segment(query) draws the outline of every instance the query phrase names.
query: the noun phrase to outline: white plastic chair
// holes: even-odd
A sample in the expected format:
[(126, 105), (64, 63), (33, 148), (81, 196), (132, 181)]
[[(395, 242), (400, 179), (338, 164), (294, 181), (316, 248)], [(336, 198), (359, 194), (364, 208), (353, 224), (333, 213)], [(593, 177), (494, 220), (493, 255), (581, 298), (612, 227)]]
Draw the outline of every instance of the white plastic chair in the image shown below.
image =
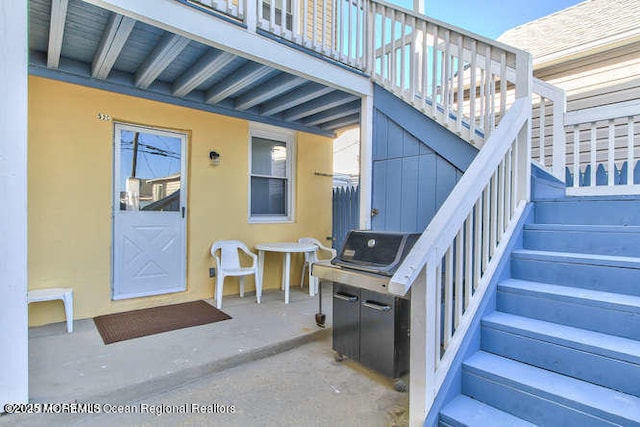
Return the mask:
[[(240, 276), (240, 296), (244, 298), (244, 276), (253, 274), (255, 279), (257, 303), (260, 303), (260, 297), (261, 293), (259, 288), (261, 284), (258, 277), (258, 267), (257, 256), (249, 250), (247, 246), (241, 241), (230, 240), (226, 241), (218, 241), (213, 243), (211, 250), (211, 254), (215, 258), (217, 267), (216, 278), (216, 308), (222, 309), (222, 302), (224, 278), (228, 276)], [(240, 263), (240, 257), (239, 250), (242, 251), (252, 259), (252, 265), (248, 267), (242, 267)]]
[(73, 331), (73, 322), (74, 318), (73, 311), (73, 288), (46, 288), (44, 289), (29, 290), (27, 294), (27, 302), (29, 303), (46, 301), (61, 300), (63, 301), (66, 320), (67, 332), (70, 333)]
[[(305, 269), (308, 269), (310, 294), (315, 295), (318, 290), (318, 278), (311, 275), (312, 265), (318, 262), (327, 262), (333, 259), (337, 254), (336, 250), (325, 246), (317, 239), (308, 237), (303, 237), (298, 240), (299, 243), (308, 244), (313, 244), (318, 247), (318, 251), (304, 254), (305, 259), (302, 268), (300, 286), (303, 287), (305, 273)], [(330, 258), (323, 257), (319, 259), (318, 253), (322, 251), (324, 253), (330, 253)]]

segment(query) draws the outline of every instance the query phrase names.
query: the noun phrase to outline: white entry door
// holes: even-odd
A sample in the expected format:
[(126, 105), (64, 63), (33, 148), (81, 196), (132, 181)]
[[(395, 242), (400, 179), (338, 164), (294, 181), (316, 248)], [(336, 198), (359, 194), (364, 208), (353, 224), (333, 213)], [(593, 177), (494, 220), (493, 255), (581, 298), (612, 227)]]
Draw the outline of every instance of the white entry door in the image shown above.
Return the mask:
[(114, 159), (112, 289), (113, 300), (162, 294), (186, 290), (186, 221), (185, 217), (186, 185), (186, 134), (122, 124), (115, 124)]

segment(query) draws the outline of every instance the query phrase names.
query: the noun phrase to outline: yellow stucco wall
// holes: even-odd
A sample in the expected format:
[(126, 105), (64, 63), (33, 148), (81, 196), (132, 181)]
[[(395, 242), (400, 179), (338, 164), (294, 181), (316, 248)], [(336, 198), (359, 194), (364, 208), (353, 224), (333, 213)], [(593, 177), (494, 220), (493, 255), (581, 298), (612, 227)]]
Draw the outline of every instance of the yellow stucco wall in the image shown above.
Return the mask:
[[(213, 297), (214, 279), (208, 277), (208, 269), (215, 264), (209, 253), (211, 243), (216, 240), (239, 238), (252, 247), (260, 241), (293, 241), (303, 236), (312, 236), (322, 240), (331, 234), (331, 178), (314, 175), (314, 171), (330, 172), (332, 165), (332, 139), (304, 133), (296, 135), (295, 218), (294, 223), (248, 224), (248, 178), (249, 122), (233, 118), (36, 77), (29, 77), (28, 229), (29, 289), (52, 287), (70, 287), (74, 289), (76, 319), (92, 317), (96, 315)], [(110, 288), (112, 227), (111, 218), (113, 144), (114, 122), (97, 120), (98, 113), (108, 114), (115, 121), (186, 131), (189, 135), (188, 152), (187, 291), (160, 296), (112, 301)], [(60, 301), (31, 304), (29, 311), (31, 326), (64, 320), (64, 313)], [(265, 289), (280, 287), (281, 263), (277, 255), (266, 254)], [(208, 154), (211, 148), (221, 152), (221, 164), (215, 167), (210, 165)], [(237, 280), (229, 277), (225, 283), (225, 294), (238, 294)], [(296, 257), (292, 272), (292, 284), (298, 284), (300, 257)], [(248, 278), (247, 289), (254, 289), (253, 281)]]

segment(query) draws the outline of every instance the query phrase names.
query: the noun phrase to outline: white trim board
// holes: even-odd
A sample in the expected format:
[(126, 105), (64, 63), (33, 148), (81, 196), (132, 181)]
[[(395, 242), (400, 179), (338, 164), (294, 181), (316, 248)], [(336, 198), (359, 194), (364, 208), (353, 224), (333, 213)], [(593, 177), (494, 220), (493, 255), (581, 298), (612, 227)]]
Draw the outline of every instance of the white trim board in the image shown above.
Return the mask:
[(0, 28), (2, 32), (0, 39), (0, 55), (3, 59), (3, 64), (0, 68), (0, 96), (6, 107), (0, 109), (0, 202), (3, 207), (0, 211), (0, 234), (4, 242), (0, 246), (0, 298), (2, 305), (0, 312), (0, 324), (2, 328), (0, 335), (0, 413), (4, 411), (4, 404), (9, 403), (26, 403), (28, 399), (28, 326), (27, 293), (28, 274), (27, 261), (27, 75), (28, 30), (27, 1), (0, 1)]

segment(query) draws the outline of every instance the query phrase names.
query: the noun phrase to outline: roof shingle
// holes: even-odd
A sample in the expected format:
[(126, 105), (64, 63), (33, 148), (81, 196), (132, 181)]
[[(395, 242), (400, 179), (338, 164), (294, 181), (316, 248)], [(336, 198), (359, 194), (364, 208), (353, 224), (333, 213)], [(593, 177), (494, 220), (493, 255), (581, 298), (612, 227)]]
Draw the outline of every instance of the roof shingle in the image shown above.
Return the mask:
[(496, 40), (530, 52), (535, 59), (555, 54), (584, 45), (595, 44), (606, 39), (631, 32), (640, 32), (640, 0), (588, 0), (568, 8), (508, 30)]

